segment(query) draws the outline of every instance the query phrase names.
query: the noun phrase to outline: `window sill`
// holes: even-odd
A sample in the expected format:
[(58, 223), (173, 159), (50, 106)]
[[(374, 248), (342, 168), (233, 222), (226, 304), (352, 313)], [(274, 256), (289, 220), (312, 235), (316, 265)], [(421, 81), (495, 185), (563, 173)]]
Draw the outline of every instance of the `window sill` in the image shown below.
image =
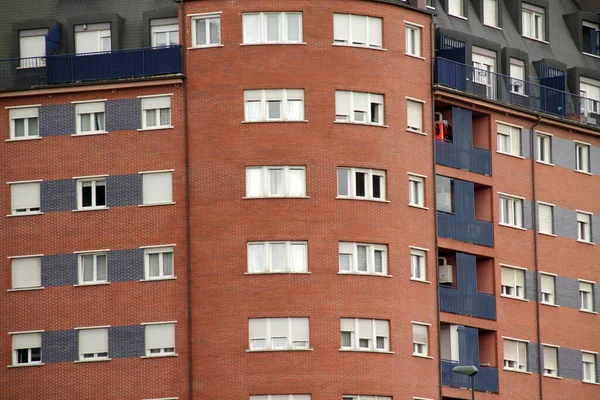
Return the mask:
[(467, 21), (468, 21), (468, 18), (463, 16), (456, 15), (448, 13), (449, 16), (453, 17)]
[(600, 383), (591, 381), (588, 381), (582, 380), (582, 383), (587, 384), (596, 385), (600, 385)]
[(96, 132), (80, 133), (73, 134), (71, 135), (72, 137), (87, 136), (103, 135), (107, 135), (108, 133), (108, 131), (100, 131)]
[(224, 47), (224, 45), (222, 44), (213, 44), (209, 45), (205, 45), (188, 47), (187, 50), (193, 50), (211, 48), (215, 48)]
[(46, 364), (41, 362), (39, 363), (33, 363), (23, 364), (9, 365), (6, 367), (11, 368), (15, 368), (32, 367), (36, 367), (43, 366)]
[(416, 55), (409, 53), (405, 53), (406, 57), (407, 56), (421, 60), (426, 60), (426, 58), (421, 56)]
[(240, 46), (260, 46), (265, 45), (269, 46), (276, 45), (305, 45), (308, 43), (304, 42), (263, 42), (259, 43), (241, 43)]
[(589, 56), (595, 58), (600, 58), (600, 56), (599, 55), (591, 54), (593, 53), (582, 52), (583, 55)]
[(594, 311), (585, 310), (583, 309), (579, 309), (579, 311), (584, 313), (598, 315), (598, 312)]
[(163, 203), (159, 203), (145, 204), (138, 205), (138, 207), (144, 207), (159, 206), (172, 205), (177, 204), (174, 202), (167, 202)]
[(95, 286), (99, 286), (108, 285), (112, 282), (95, 282), (93, 283), (75, 284), (72, 286), (76, 287), (80, 287)]
[(420, 135), (427, 136), (428, 134), (422, 131), (417, 130), (409, 128), (407, 128), (406, 131), (412, 133), (418, 134)]
[(524, 160), (525, 158), (521, 156), (512, 154), (510, 153), (508, 153), (500, 151), (495, 151), (499, 154), (505, 155), (507, 156), (514, 157), (519, 159), (523, 159)]
[(414, 278), (410, 278), (410, 281), (423, 283), (430, 284), (431, 284), (431, 281), (423, 280)]
[(519, 230), (526, 231), (528, 230), (524, 228), (516, 226), (503, 223), (498, 223), (499, 226), (502, 226)]
[(541, 305), (551, 306), (552, 307), (558, 308), (561, 306), (552, 303), (540, 302)]
[(511, 368), (504, 367), (503, 370), (506, 371), (519, 373), (523, 374), (527, 374), (532, 375), (532, 372), (527, 371), (523, 371), (515, 369), (511, 369)]
[(45, 288), (42, 286), (38, 287), (35, 287), (19, 288), (8, 289), (7, 292), (16, 292), (31, 291), (38, 290), (42, 290)]
[(540, 39), (532, 37), (527, 37), (529, 36), (522, 35), (522, 37), (530, 40), (546, 44), (549, 44), (549, 42), (542, 39)]
[(530, 300), (522, 298), (501, 294), (500, 297), (510, 299), (517, 300), (525, 302), (530, 302)]
[(174, 276), (170, 277), (166, 277), (154, 278), (143, 279), (139, 281), (141, 282), (149, 282), (162, 281), (175, 280), (178, 278)]
[(370, 273), (372, 274), (367, 273), (349, 272), (339, 272), (336, 274), (341, 275), (360, 276), (368, 276), (377, 277), (392, 278), (392, 276), (391, 275), (383, 274), (378, 274)]
[(246, 200), (262, 200), (267, 199), (271, 200), (282, 199), (310, 199), (310, 197), (308, 196), (298, 196), (294, 197), (286, 196), (273, 196), (269, 197), (244, 197), (241, 199)]
[(43, 138), (39, 136), (36, 137), (17, 138), (6, 139), (5, 141), (8, 142), (19, 142), (33, 140), (40, 140)]
[(6, 216), (8, 217), (16, 217), (29, 216), (38, 215), (42, 215), (45, 213), (41, 212), (34, 212), (30, 213), (26, 213), (16, 214), (10, 214)]
[(110, 361), (113, 359), (109, 358), (99, 358), (97, 359), (91, 359), (75, 360), (74, 363), (86, 363), (101, 362)]
[(487, 27), (501, 31), (504, 30), (500, 27), (491, 25), (483, 23), (482, 25), (486, 26)]
[(524, 98), (528, 98), (529, 96), (523, 93), (515, 92), (511, 90), (510, 92), (511, 94), (520, 96)]
[(244, 272), (244, 275), (308, 275), (312, 274), (312, 272)]
[(425, 210), (430, 210), (428, 209), (430, 208), (426, 207), (419, 205), (412, 204), (408, 204), (409, 207)]
[(429, 359), (433, 360), (433, 357), (431, 356), (424, 355), (413, 353), (412, 356), (414, 357), (426, 359)]
[(294, 352), (298, 351), (303, 352), (308, 352), (313, 351), (312, 347), (307, 349), (260, 349), (252, 350), (248, 349), (244, 352), (250, 353), (254, 353), (273, 352)]
[(142, 356), (139, 358), (143, 359), (148, 359), (165, 358), (176, 357), (179, 355), (176, 353), (171, 353), (169, 354), (162, 354), (158, 355)]
[(432, 6), (427, 5), (426, 8), (431, 10), (435, 10), (436, 8)]
[(96, 211), (107, 210), (110, 208), (108, 207), (101, 207), (95, 208), (95, 207), (93, 208), (88, 208), (72, 210), (72, 212), (79, 212)]
[(356, 122), (342, 121), (334, 121), (334, 124), (350, 125), (369, 126), (381, 128), (389, 128), (389, 126), (388, 125), (369, 123)]
[(332, 43), (332, 46), (339, 47), (343, 47), (356, 48), (373, 50), (382, 51), (387, 51), (387, 49), (378, 47), (363, 46), (347, 44)]
[(248, 124), (267, 123), (307, 123), (310, 121), (306, 120), (261, 120), (257, 121), (241, 121), (241, 124)]
[(543, 374), (544, 377), (556, 379), (562, 380), (563, 378), (563, 377), (551, 375), (545, 374)]
[(577, 239), (577, 242), (584, 244), (590, 245), (594, 246), (596, 244), (594, 243), (589, 241), (585, 241), (583, 240)]
[(580, 173), (586, 175), (593, 176), (593, 174), (589, 172), (575, 169), (574, 171), (577, 173)]
[(154, 127), (137, 129), (138, 132), (147, 131), (165, 130), (170, 129), (174, 129), (174, 126), (161, 126), (159, 127)]
[(550, 233), (542, 232), (538, 231), (539, 234), (541, 235), (553, 237), (559, 237), (554, 234), (555, 233)]
[(353, 349), (339, 349), (340, 352), (348, 352), (363, 353), (382, 354), (395, 354), (394, 352), (390, 351), (379, 351), (371, 350)]
[(371, 199), (352, 197), (344, 197), (336, 196), (336, 200), (352, 200), (365, 201), (369, 201), (379, 203), (390, 203), (390, 201), (388, 200), (381, 200)]
[(554, 167), (555, 165), (555, 164), (548, 162), (547, 162), (540, 160), (536, 160), (537, 163), (550, 166)]

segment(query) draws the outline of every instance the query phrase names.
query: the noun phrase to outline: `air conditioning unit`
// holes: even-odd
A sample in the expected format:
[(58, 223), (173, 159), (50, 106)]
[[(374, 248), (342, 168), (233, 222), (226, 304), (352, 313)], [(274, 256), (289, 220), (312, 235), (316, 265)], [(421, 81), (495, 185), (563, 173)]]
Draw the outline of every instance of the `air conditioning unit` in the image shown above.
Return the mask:
[(447, 264), (447, 261), (445, 257), (438, 257), (438, 283), (453, 283), (453, 277), (452, 266)]

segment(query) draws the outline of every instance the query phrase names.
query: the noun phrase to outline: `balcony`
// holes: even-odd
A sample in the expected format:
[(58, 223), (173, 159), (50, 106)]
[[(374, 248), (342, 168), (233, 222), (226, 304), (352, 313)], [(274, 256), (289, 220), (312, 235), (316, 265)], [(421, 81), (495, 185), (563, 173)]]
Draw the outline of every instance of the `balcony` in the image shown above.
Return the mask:
[(522, 107), (535, 112), (540, 112), (584, 124), (600, 127), (600, 101), (575, 95), (555, 88), (534, 83), (515, 79), (508, 76), (480, 69), (445, 58), (437, 57), (435, 61), (435, 84), (466, 92), (472, 95), (496, 102)]
[(494, 320), (496, 319), (496, 309), (495, 296), (490, 294), (474, 292), (470, 293), (466, 293), (453, 287), (443, 286), (439, 286), (440, 304), (440, 311), (445, 312)]
[(451, 142), (445, 141), (435, 140), (436, 163), (440, 165), (467, 170), (476, 173), (491, 176), (491, 155), (489, 150), (476, 148), (463, 149)]
[(438, 236), (462, 241), (464, 242), (492, 247), (494, 243), (493, 224), (490, 222), (478, 220), (464, 220), (460, 218), (455, 214), (437, 211), (437, 232)]
[[(496, 367), (492, 367), (477, 365), (479, 371), (474, 380), (475, 390), (480, 391), (491, 392), (498, 393), (498, 372)], [(470, 377), (451, 372), (454, 367), (461, 365), (460, 363), (446, 360), (441, 360), (442, 378), (442, 385), (457, 388), (470, 388), (471, 386)]]
[(70, 84), (84, 82), (146, 77), (181, 73), (180, 45), (161, 47), (119, 50), (115, 51), (98, 53), (58, 55), (51, 55), (42, 57), (0, 60), (0, 90), (4, 91), (60, 84)]

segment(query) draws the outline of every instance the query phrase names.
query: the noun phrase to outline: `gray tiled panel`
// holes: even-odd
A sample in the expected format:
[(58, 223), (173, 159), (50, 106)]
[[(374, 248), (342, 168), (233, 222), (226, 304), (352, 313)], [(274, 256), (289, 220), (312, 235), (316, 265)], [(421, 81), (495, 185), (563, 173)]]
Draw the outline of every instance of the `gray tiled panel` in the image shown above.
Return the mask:
[(77, 266), (77, 254), (56, 254), (58, 255), (43, 256), (41, 259), (41, 264), (42, 286), (46, 287), (74, 285), (78, 283)]
[(524, 228), (529, 230), (533, 229), (533, 205), (531, 201), (527, 199), (523, 200), (523, 226)]
[(583, 378), (583, 372), (582, 355), (579, 350), (575, 350), (564, 348), (559, 348), (558, 353), (558, 370), (559, 376), (569, 379), (582, 380)]
[(131, 99), (126, 99), (110, 101), (107, 101), (105, 107), (106, 129), (110, 132), (124, 130), (130, 130), (139, 129), (141, 126), (141, 101), (137, 98), (133, 98)]
[(114, 358), (139, 357), (145, 355), (144, 334), (144, 326), (140, 325), (135, 325), (131, 326), (118, 326), (109, 328), (109, 357)]
[(111, 282), (138, 280), (144, 279), (144, 249), (134, 249), (130, 250), (113, 250), (108, 253), (108, 280)]
[(531, 130), (523, 128), (521, 132), (521, 140), (522, 156), (525, 158), (531, 159), (532, 155), (531, 154)]
[(57, 104), (53, 105), (43, 106), (39, 108), (39, 124), (40, 136), (47, 137), (75, 134), (75, 104)]
[(575, 142), (571, 140), (559, 138), (555, 135), (552, 139), (552, 163), (558, 166), (570, 169), (575, 169)]
[(539, 344), (530, 342), (527, 347), (528, 353), (527, 358), (528, 356), (528, 371), (534, 373), (539, 373)]
[(555, 234), (559, 236), (577, 240), (578, 236), (577, 231), (577, 215), (576, 211), (562, 208), (558, 207), (554, 207), (554, 220)]
[(107, 177), (107, 199), (108, 207), (138, 205), (142, 203), (142, 174), (132, 174), (130, 175), (125, 175), (111, 176)]
[(40, 186), (41, 208), (41, 212), (49, 212), (58, 211), (73, 210), (77, 208), (76, 189), (76, 181), (72, 179), (66, 180), (56, 180), (42, 181)]
[(556, 276), (555, 283), (556, 304), (562, 306), (579, 309), (581, 304), (579, 289), (579, 281), (572, 279), (559, 276)]
[(535, 271), (531, 271), (527, 270), (526, 272), (525, 270), (525, 298), (528, 300), (533, 301), (537, 301), (535, 291), (536, 286), (535, 277), (536, 276)]
[(42, 360), (44, 363), (65, 362), (71, 362), (78, 359), (78, 333), (74, 330), (63, 330), (59, 331), (50, 331), (42, 333)]

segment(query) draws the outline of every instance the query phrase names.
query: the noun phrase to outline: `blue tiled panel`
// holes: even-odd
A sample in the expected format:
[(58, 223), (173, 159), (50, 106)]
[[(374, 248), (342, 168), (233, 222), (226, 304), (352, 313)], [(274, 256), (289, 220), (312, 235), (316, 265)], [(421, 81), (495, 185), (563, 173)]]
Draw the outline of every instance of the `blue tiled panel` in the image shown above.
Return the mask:
[(78, 283), (77, 264), (77, 254), (59, 254), (55, 255), (43, 256), (41, 259), (41, 264), (42, 286), (46, 287), (74, 285)]
[(124, 130), (133, 130), (141, 128), (141, 101), (137, 98), (133, 98), (131, 99), (127, 99), (107, 101), (105, 107), (106, 129), (110, 132)]
[(53, 105), (43, 106), (39, 108), (39, 126), (40, 136), (44, 137), (48, 137), (66, 135), (71, 135), (76, 133), (75, 120), (75, 104), (57, 104)]
[(117, 358), (140, 357), (145, 355), (144, 334), (144, 326), (140, 325), (133, 325), (131, 326), (117, 326), (109, 328), (109, 357), (113, 358)]
[(137, 205), (142, 204), (142, 174), (132, 174), (130, 175), (107, 176), (107, 199), (108, 207)]
[(111, 282), (138, 280), (144, 279), (144, 249), (135, 249), (131, 250), (113, 250), (108, 253), (108, 280)]
[(50, 331), (42, 333), (42, 360), (44, 363), (65, 362), (71, 362), (78, 359), (78, 333), (74, 330), (63, 330), (59, 331)]
[(75, 210), (77, 206), (76, 180), (72, 179), (66, 180), (56, 180), (42, 181), (40, 186), (41, 208), (41, 212), (51, 212), (58, 211)]

